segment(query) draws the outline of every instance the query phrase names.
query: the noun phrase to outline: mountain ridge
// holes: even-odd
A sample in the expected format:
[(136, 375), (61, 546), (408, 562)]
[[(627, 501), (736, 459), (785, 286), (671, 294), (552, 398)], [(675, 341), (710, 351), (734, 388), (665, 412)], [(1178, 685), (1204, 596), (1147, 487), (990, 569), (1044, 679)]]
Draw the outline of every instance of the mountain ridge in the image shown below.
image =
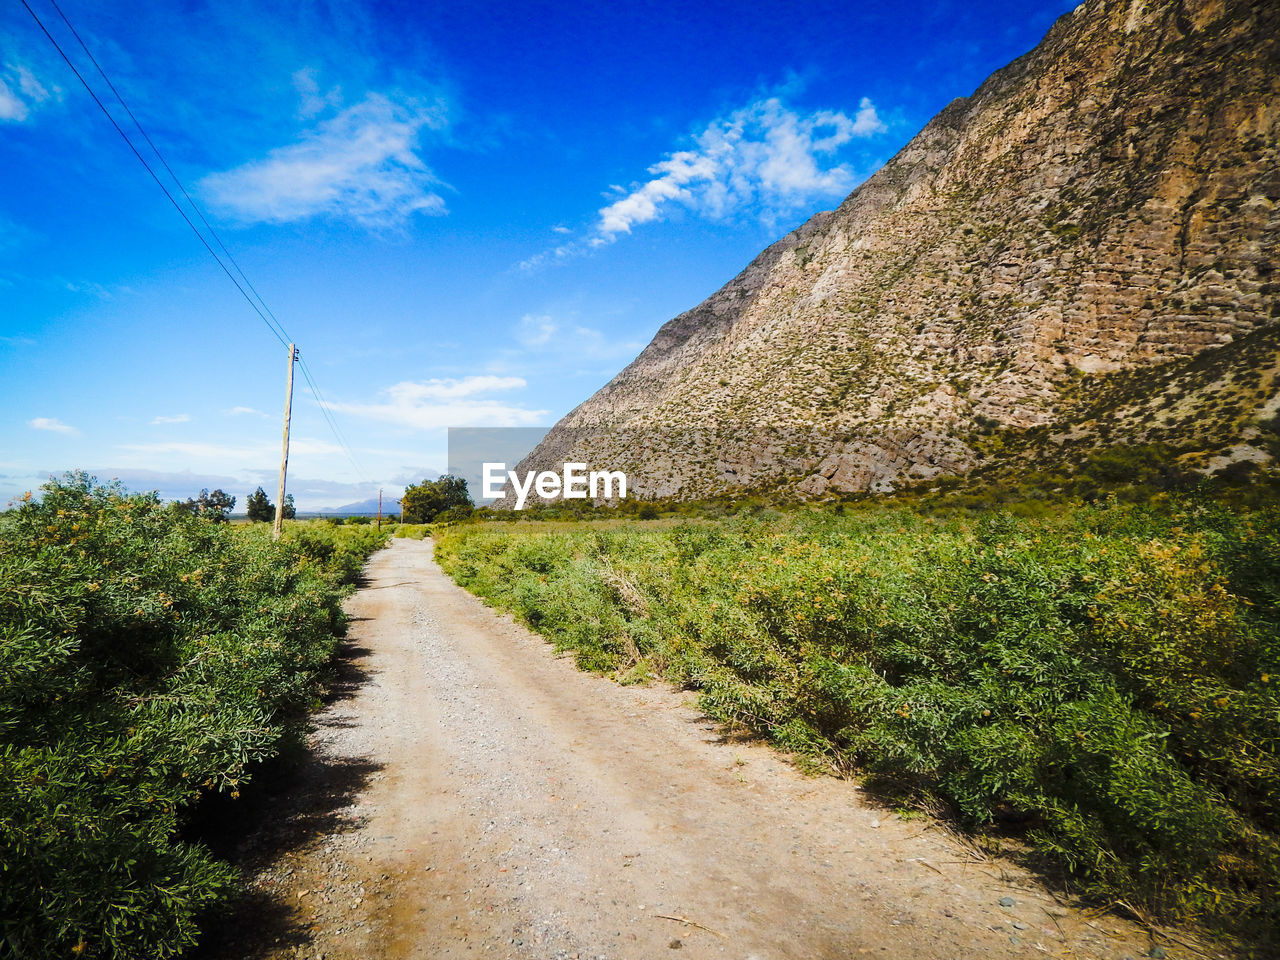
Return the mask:
[[(886, 164), (833, 210), (821, 212), (767, 248), (711, 297), (665, 324), (634, 361), (555, 426), (521, 469), (549, 469), (568, 459), (628, 472), (641, 496), (689, 498), (785, 484), (799, 497), (876, 490), (974, 469), (985, 457), (973, 438), (992, 425), (1015, 432), (1068, 426), (1080, 384), (1214, 350), (1269, 325), (1279, 314), (1270, 252), (1280, 246), (1280, 177), (1276, 144), (1280, 110), (1280, 15), (1274, 5), (1236, 0), (1090, 0), (1058, 20), (1036, 48), (991, 75), (969, 96), (953, 100)], [(1261, 417), (1276, 385), (1273, 370), (1255, 405)]]

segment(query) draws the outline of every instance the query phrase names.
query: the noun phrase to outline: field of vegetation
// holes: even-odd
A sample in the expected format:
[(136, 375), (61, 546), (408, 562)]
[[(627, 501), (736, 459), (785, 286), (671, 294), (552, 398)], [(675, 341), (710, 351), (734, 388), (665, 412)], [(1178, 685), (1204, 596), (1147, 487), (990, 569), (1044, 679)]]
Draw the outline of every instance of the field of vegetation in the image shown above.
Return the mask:
[(694, 520), (470, 523), (436, 529), (437, 558), (458, 582), (574, 653), (580, 666), (631, 681), (657, 674), (699, 690), (704, 708), (723, 721), (745, 724), (787, 749), (838, 771), (868, 775), (893, 795), (926, 800), (987, 837), (1018, 836), (1028, 857), (1083, 895), (1144, 914), (1191, 920), (1260, 940), (1280, 932), (1280, 510), (1229, 507), (1193, 495), (1145, 505), (1085, 504), (1033, 516), (857, 507)]
[(133, 958), (174, 956), (197, 939), (201, 915), (234, 892), (237, 877), (185, 831), (197, 801), (215, 791), (234, 797), (261, 764), (301, 739), (324, 672), (346, 624), (339, 604), (367, 556), (387, 537), (370, 526), (290, 523), (280, 543), (271, 542), (268, 525), (231, 526), (114, 486), (98, 486), (86, 475), (70, 475), (0, 518), (0, 956)]

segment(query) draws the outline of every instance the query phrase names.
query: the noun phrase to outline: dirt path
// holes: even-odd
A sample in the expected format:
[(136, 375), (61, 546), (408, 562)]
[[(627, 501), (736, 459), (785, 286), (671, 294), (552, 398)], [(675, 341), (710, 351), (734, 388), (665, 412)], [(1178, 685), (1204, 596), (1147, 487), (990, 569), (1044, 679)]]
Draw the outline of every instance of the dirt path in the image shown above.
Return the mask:
[[(690, 704), (693, 697), (664, 687), (625, 687), (579, 671), (531, 632), (490, 610), (452, 583), (433, 562), (430, 543), (398, 540), (370, 562), (367, 585), (351, 601), (350, 690), (319, 716), (311, 769), (256, 842), (268, 853), (253, 881), (260, 905), (283, 904), (221, 938), (217, 956), (360, 958), (723, 958), (941, 958), (1053, 956), (1139, 958), (1153, 945), (1145, 933), (1107, 917), (1090, 919), (1060, 904), (1037, 883), (1007, 865), (978, 862), (939, 827), (895, 816), (843, 780), (807, 777), (760, 744), (732, 743)], [(1165, 942), (1171, 958), (1190, 953)]]

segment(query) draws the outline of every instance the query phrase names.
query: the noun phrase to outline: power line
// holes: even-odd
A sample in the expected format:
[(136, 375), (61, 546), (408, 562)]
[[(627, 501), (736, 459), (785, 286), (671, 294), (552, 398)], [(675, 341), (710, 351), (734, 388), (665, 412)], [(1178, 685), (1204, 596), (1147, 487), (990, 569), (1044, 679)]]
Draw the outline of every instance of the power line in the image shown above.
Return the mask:
[[(51, 4), (180, 192), (244, 283), (240, 283), (193, 222), (84, 77), (26, 0), (21, 0), (22, 4), (112, 125), (210, 255), (236, 287), (245, 300), (281, 344), (289, 348), (294, 340), (256, 289), (158, 148), (57, 2), (50, 0)], [(332, 433), (359, 476), (371, 482), (356, 460), (350, 446), (322, 395), (308, 366), (298, 353), (299, 366)], [(244, 288), (252, 290), (253, 298)]]
[(314, 397), (324, 416), (330, 423), (335, 434), (343, 446), (348, 446), (346, 439), (338, 426), (324, 397), (315, 381), (315, 378), (304, 358), (299, 360), (303, 375), (311, 389)]
[(358, 464), (348, 442), (337, 423), (327, 403), (319, 389), (305, 359), (300, 357), (299, 365), (302, 372), (322, 413), (345, 455), (360, 476), (367, 482), (372, 482)]
[(278, 336), (286, 341), (294, 340), (274, 314), (245, 274), (202, 211), (164, 157), (103, 68), (86, 45), (83, 39), (55, 0), (50, 0), (51, 4), (108, 87), (177, 187), (232, 266), (270, 318), (263, 318)]
[(257, 291), (186, 188), (166, 160), (116, 87), (87, 46), (78, 32), (55, 0), (50, 0), (51, 4), (108, 87), (186, 200), (240, 277), (269, 316), (275, 331), (285, 340), (290, 342), (294, 340)]
[(143, 156), (111, 114), (98, 96), (26, 0), (21, 0), (23, 5), (118, 133), (201, 243), (230, 279), (250, 306), (270, 329), (273, 335), (285, 346), (289, 346), (289, 340), (281, 335), (271, 324), (261, 309), (257, 306), (214, 250)]

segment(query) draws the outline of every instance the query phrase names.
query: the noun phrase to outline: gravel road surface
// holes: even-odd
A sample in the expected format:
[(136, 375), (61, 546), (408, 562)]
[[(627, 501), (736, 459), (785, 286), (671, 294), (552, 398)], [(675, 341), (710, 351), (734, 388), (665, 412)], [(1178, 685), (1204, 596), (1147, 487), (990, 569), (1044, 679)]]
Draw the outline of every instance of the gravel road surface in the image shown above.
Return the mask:
[(578, 670), (540, 638), (460, 589), (433, 563), (431, 542), (396, 540), (369, 562), (366, 583), (348, 603), (353, 619), (339, 692), (317, 719), (310, 759), (301, 775), (276, 797), (240, 854), (252, 878), (248, 906), (201, 953), (222, 958), (515, 958), (641, 960), (660, 958), (910, 958), (914, 960), (1021, 957), (1140, 958), (1158, 944), (1173, 958), (1190, 953), (1111, 916), (1095, 917), (1065, 904), (1017, 867), (980, 857), (930, 819), (903, 819), (846, 780), (805, 775), (764, 745), (736, 738), (698, 712), (693, 695), (664, 686), (625, 686)]

